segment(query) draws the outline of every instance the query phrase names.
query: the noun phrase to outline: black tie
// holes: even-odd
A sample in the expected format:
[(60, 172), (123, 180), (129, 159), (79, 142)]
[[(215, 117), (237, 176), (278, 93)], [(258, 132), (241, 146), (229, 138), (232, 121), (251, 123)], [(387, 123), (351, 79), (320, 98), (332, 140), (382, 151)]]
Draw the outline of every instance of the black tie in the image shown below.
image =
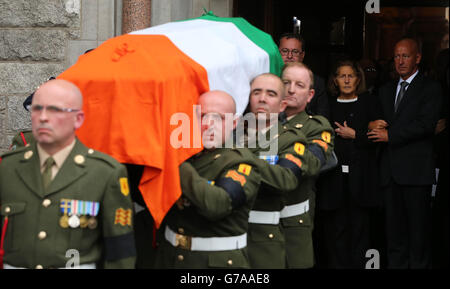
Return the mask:
[(401, 101), (406, 91), (406, 87), (407, 87), (409, 83), (405, 81), (403, 81), (399, 84), (401, 85), (399, 93), (398, 93), (396, 101), (394, 107), (396, 112)]

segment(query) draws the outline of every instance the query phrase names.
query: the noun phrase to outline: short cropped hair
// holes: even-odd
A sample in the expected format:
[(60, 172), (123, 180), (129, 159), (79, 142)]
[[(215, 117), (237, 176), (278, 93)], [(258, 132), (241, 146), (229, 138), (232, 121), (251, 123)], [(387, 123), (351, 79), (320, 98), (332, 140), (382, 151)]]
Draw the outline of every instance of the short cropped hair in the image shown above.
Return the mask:
[(412, 37), (403, 37), (395, 43), (394, 48), (399, 42), (404, 41), (411, 41), (417, 50), (417, 53), (422, 54), (422, 43), (419, 39)]
[[(251, 87), (256, 78), (260, 77), (261, 76), (269, 76), (274, 78), (278, 80), (281, 85), (281, 99), (284, 99), (285, 97), (284, 91), (283, 88), (284, 86), (281, 78), (277, 75), (273, 73), (267, 72), (268, 73), (263, 73), (256, 76), (250, 81), (250, 85)], [(252, 92), (253, 91), (250, 91), (250, 96)]]
[(288, 32), (290, 33), (284, 33), (280, 36), (279, 40), (278, 45), (279, 46), (281, 42), (281, 39), (285, 38), (287, 39), (291, 39), (293, 38), (298, 40), (302, 45), (302, 51), (305, 51), (306, 45), (304, 38), (299, 34), (298, 33), (294, 33)]
[(281, 76), (282, 75), (283, 75), (285, 70), (290, 67), (296, 67), (303, 68), (307, 70), (310, 77), (311, 82), (310, 83), (310, 89), (313, 89), (314, 87), (314, 75), (312, 71), (306, 64), (299, 62), (289, 62), (285, 64), (282, 70)]

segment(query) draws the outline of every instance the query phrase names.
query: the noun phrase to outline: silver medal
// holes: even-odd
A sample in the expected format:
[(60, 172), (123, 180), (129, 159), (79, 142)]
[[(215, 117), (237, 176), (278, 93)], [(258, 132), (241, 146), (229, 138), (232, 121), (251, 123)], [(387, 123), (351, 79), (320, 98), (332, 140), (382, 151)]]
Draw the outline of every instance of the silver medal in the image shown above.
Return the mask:
[(68, 223), (71, 228), (75, 228), (79, 227), (80, 223), (80, 219), (76, 215), (72, 215), (69, 219)]

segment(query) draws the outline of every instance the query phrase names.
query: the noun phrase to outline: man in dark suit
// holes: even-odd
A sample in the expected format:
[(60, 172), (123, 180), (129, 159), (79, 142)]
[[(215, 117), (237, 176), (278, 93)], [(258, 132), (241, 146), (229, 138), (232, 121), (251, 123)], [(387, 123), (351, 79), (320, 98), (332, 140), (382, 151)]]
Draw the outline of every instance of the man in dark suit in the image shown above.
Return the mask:
[(432, 185), (435, 180), (434, 175), (433, 152), (433, 136), (439, 115), (442, 93), (438, 83), (427, 78), (417, 70), (421, 57), (417, 41), (405, 37), (395, 45), (394, 53), (395, 67), (400, 76), (399, 80), (392, 81), (380, 88), (379, 97), (382, 118), (371, 123), (368, 135), (374, 142), (384, 142), (380, 157), (380, 183), (385, 199), (388, 268), (430, 268), (431, 262), (430, 232), (431, 220), (431, 209), (430, 202)]
[[(305, 56), (305, 41), (299, 34), (291, 33), (285, 33), (280, 37), (279, 44), (279, 50), (285, 64), (292, 62), (299, 62), (303, 63), (303, 60)], [(314, 89), (315, 93), (313, 98), (308, 104), (306, 108), (307, 112), (313, 115), (321, 115), (329, 119), (329, 110), (328, 97), (326, 92), (325, 81), (321, 77), (314, 73)]]

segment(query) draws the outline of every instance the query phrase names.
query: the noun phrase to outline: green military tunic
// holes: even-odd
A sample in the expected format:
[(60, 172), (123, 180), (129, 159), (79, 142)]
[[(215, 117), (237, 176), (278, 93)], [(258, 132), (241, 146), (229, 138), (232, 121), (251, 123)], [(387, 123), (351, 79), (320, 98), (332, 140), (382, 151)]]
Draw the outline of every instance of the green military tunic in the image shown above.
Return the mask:
[(34, 137), (33, 136), (32, 131), (22, 131), (15, 135), (12, 141), (10, 148), (10, 150), (14, 150), (21, 147), (25, 146), (32, 143), (34, 141)]
[[(286, 195), (285, 202), (286, 206), (283, 210), (281, 216), (281, 223), (285, 233), (286, 244), (287, 264), (288, 268), (311, 268), (314, 264), (314, 256), (312, 236), (314, 214), (315, 202), (315, 184), (319, 171), (311, 171), (311, 174), (302, 179), (301, 185), (297, 187), (294, 192)], [(322, 167), (332, 155), (334, 139), (334, 131), (326, 118), (318, 115), (312, 116), (303, 111), (292, 118), (288, 121), (288, 126), (299, 130), (306, 136), (308, 144), (307, 150), (311, 152), (320, 162)]]
[[(307, 143), (306, 138), (300, 130), (278, 123), (277, 130), (266, 134), (266, 138), (270, 137), (270, 144), (264, 149), (257, 145), (252, 146), (252, 142), (247, 142), (249, 149), (256, 155), (261, 175), (261, 185), (254, 205), (250, 214), (249, 224), (248, 245), (250, 263), (252, 268), (264, 269), (279, 269), (286, 268), (286, 261), (285, 238), (279, 220), (280, 213), (284, 206), (283, 195), (288, 194), (298, 186), (304, 176), (313, 172), (317, 172), (320, 164), (316, 158), (306, 149)], [(275, 144), (277, 148), (274, 155), (264, 156), (265, 151)]]
[(160, 245), (156, 253), (155, 268), (249, 268), (247, 249), (246, 244), (249, 212), (254, 202), (260, 182), (260, 176), (253, 155), (246, 149), (232, 149), (222, 148), (211, 151), (204, 151), (192, 157), (180, 166), (180, 179), (182, 191), (182, 196), (168, 213), (160, 229), (165, 238)]
[[(39, 156), (35, 143), (28, 147), (24, 147), (4, 154), (0, 167), (0, 194), (2, 227), (8, 219), (4, 245), (4, 263), (13, 267), (26, 268), (58, 268), (65, 267), (71, 257), (76, 256), (67, 250), (74, 249), (79, 252), (79, 262), (81, 266), (94, 263), (97, 267), (112, 268), (134, 268), (135, 252), (132, 225), (132, 206), (125, 167), (109, 156), (87, 148), (77, 140), (74, 147), (47, 189), (43, 187)], [(74, 218), (68, 220), (69, 216)]]

